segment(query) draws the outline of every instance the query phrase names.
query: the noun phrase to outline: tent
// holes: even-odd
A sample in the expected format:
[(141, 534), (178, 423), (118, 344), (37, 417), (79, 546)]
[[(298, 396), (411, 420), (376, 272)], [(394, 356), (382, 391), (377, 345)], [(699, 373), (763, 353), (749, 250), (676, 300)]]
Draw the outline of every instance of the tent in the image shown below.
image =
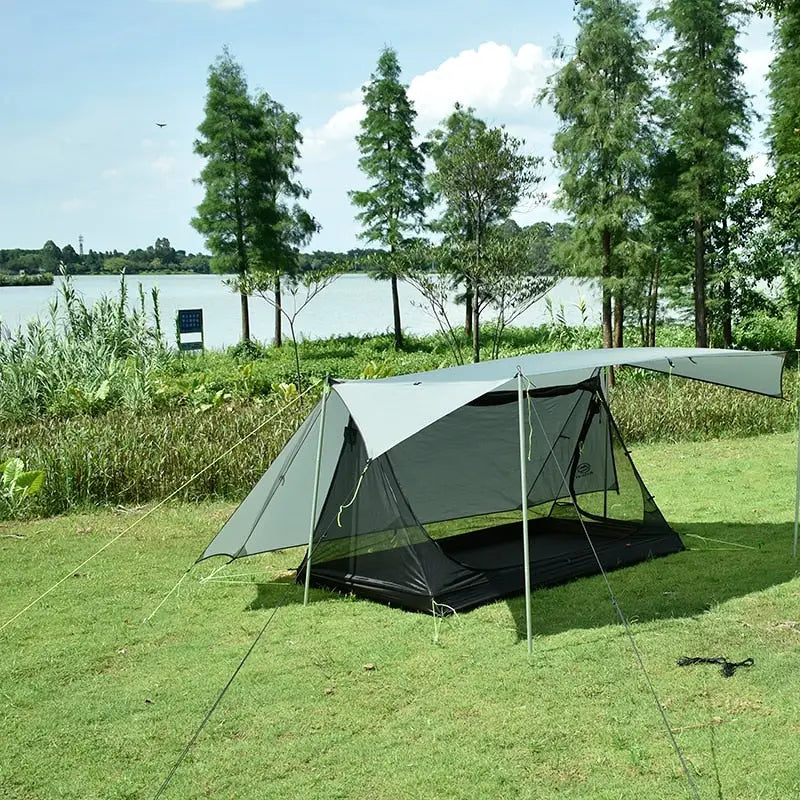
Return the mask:
[(232, 559), (308, 543), (308, 549), (297, 575), (309, 585), (327, 587), (434, 614), (443, 606), (458, 610), (599, 571), (598, 562), (607, 570), (683, 550), (679, 537), (671, 530), (642, 481), (622, 441), (606, 400), (603, 377), (607, 365), (628, 365), (781, 398), (782, 353), (678, 348), (628, 348), (528, 355), (377, 380), (329, 381), (318, 404), (198, 560), (222, 554)]

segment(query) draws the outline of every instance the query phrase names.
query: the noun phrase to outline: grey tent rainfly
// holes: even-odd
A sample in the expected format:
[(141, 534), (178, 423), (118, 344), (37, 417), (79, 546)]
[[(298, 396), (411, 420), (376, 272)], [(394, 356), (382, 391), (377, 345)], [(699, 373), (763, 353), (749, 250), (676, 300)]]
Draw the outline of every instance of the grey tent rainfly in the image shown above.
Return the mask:
[(535, 354), (376, 380), (332, 380), (308, 417), (198, 560), (224, 554), (232, 559), (308, 543), (297, 580), (435, 614), (445, 607), (460, 610), (526, 591), (530, 644), (530, 587), (548, 585), (683, 550), (682, 542), (665, 521), (625, 449), (606, 400), (602, 375), (608, 365), (627, 365), (781, 398), (783, 353), (679, 348), (625, 348)]

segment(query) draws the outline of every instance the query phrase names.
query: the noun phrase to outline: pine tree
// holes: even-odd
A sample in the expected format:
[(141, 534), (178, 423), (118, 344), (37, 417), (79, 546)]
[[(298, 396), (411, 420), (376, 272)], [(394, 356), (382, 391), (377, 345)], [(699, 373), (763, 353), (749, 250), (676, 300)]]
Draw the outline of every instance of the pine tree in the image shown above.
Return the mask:
[(658, 63), (668, 78), (666, 97), (661, 113), (671, 149), (675, 152), (680, 166), (675, 214), (683, 214), (691, 226), (694, 255), (692, 282), (696, 345), (700, 347), (708, 346), (707, 293), (707, 253), (712, 226), (724, 218), (727, 198), (726, 188), (733, 185), (732, 174), (735, 169), (749, 129), (748, 102), (740, 77), (743, 71), (737, 39), (744, 6), (728, 0), (670, 0), (650, 15), (670, 36), (671, 42)]
[[(575, 227), (575, 241), (581, 273), (602, 277), (602, 312), (604, 347), (622, 346), (625, 302), (625, 245), (643, 213), (642, 190), (647, 170), (648, 143), (646, 119), (651, 91), (646, 60), (651, 47), (643, 35), (634, 4), (620, 0), (578, 0), (576, 18), (579, 29), (573, 55), (551, 81), (541, 98), (550, 100), (562, 124), (554, 139), (555, 160), (561, 171), (558, 205), (568, 212)], [(616, 303), (612, 336), (612, 295)]]
[(240, 295), (243, 343), (250, 340), (248, 285), (254, 266), (283, 258), (284, 248), (278, 226), (279, 216), (273, 191), (282, 174), (274, 134), (267, 123), (263, 107), (250, 96), (242, 68), (226, 49), (209, 70), (205, 116), (198, 128), (200, 136), (195, 142), (195, 152), (207, 161), (198, 180), (205, 188), (205, 194), (191, 223), (204, 237), (212, 255), (212, 267), (219, 272), (235, 272), (237, 289)]
[(271, 197), (278, 216), (277, 230), (282, 246), (274, 252), (270, 263), (259, 265), (259, 270), (265, 271), (272, 285), (272, 304), (274, 308), (274, 346), (282, 347), (282, 304), (281, 275), (295, 276), (298, 270), (299, 248), (307, 244), (320, 227), (316, 220), (302, 208), (299, 201), (308, 198), (310, 193), (299, 181), (299, 168), (300, 148), (303, 140), (298, 128), (300, 120), (299, 115), (288, 111), (265, 92), (260, 94), (257, 101), (264, 114), (265, 122), (270, 134), (270, 141), (274, 144), (278, 167), (271, 191)]
[(776, 16), (775, 55), (769, 70), (771, 113), (768, 128), (770, 154), (775, 173), (772, 182), (772, 218), (785, 260), (784, 283), (796, 312), (795, 348), (800, 349), (800, 48), (800, 1), (786, 3)]
[[(379, 243), (388, 249), (390, 262), (409, 232), (421, 228), (426, 202), (423, 155), (414, 143), (416, 112), (400, 79), (400, 69), (396, 52), (390, 48), (385, 48), (379, 58), (376, 71), (362, 90), (366, 114), (361, 123), (361, 132), (356, 138), (361, 154), (358, 165), (370, 183), (368, 189), (349, 192), (353, 204), (361, 210), (355, 217), (364, 226), (360, 238), (372, 243)], [(392, 291), (395, 350), (403, 347), (397, 278), (393, 271), (390, 275)]]

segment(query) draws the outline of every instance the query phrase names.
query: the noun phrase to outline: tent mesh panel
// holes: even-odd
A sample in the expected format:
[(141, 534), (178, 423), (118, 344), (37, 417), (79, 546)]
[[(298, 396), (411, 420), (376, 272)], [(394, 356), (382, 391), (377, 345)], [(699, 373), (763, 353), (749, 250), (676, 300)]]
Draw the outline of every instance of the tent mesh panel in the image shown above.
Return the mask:
[[(379, 598), (411, 607), (429, 609), (431, 599), (463, 608), (520, 590), (523, 569), (520, 512), (518, 409), (516, 392), (490, 395), (453, 412), (370, 463), (359, 431), (352, 422), (345, 430), (339, 462), (317, 524), (312, 559), (312, 582)], [(681, 549), (680, 542), (667, 526), (636, 471), (601, 394), (598, 380), (579, 385), (526, 393), (528, 495), (531, 557), (535, 585), (543, 585), (598, 571), (580, 520), (598, 541), (604, 567), (608, 568)], [(446, 445), (454, 440), (454, 431), (476, 431), (487, 420), (488, 434), (454, 456)], [(474, 513), (458, 514), (461, 505)]]

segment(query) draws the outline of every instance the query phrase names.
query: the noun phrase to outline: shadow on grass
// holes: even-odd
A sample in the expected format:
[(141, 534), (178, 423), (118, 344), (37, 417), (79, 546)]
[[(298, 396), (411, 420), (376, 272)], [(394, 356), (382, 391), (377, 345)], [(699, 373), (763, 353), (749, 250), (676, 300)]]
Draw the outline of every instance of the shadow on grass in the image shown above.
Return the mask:
[(288, 605), (302, 603), (302, 596), (303, 588), (297, 585), (293, 576), (284, 576), (270, 582), (255, 583), (256, 597), (246, 606), (245, 610), (252, 611), (274, 608), (279, 605)]
[[(629, 620), (640, 622), (695, 616), (720, 603), (774, 586), (789, 580), (797, 574), (800, 564), (792, 558), (793, 524), (750, 525), (721, 523), (685, 523), (672, 526), (682, 537), (686, 551), (607, 573), (609, 582), (621, 609)], [(532, 626), (534, 635), (550, 635), (574, 629), (590, 629), (620, 622), (603, 579), (598, 575), (580, 579), (560, 586), (535, 590), (532, 595)], [(515, 621), (518, 637), (522, 640), (526, 635), (525, 597), (512, 597), (505, 601)]]
[[(629, 620), (644, 622), (668, 618), (692, 617), (720, 603), (793, 579), (800, 566), (792, 557), (793, 524), (751, 525), (723, 523), (686, 523), (673, 525), (687, 547), (686, 551), (608, 572), (609, 582), (621, 608)], [(576, 629), (599, 628), (619, 621), (601, 575), (576, 580), (559, 586), (535, 589), (532, 595), (532, 622), (534, 635), (550, 635)], [(296, 583), (293, 574), (287, 574), (274, 581), (254, 584), (257, 594), (246, 608), (253, 611), (274, 608), (278, 605), (302, 605), (304, 586)], [(504, 599), (514, 620), (518, 638), (526, 637), (525, 605), (523, 595)], [(329, 590), (311, 588), (310, 603), (341, 601), (346, 596)]]

